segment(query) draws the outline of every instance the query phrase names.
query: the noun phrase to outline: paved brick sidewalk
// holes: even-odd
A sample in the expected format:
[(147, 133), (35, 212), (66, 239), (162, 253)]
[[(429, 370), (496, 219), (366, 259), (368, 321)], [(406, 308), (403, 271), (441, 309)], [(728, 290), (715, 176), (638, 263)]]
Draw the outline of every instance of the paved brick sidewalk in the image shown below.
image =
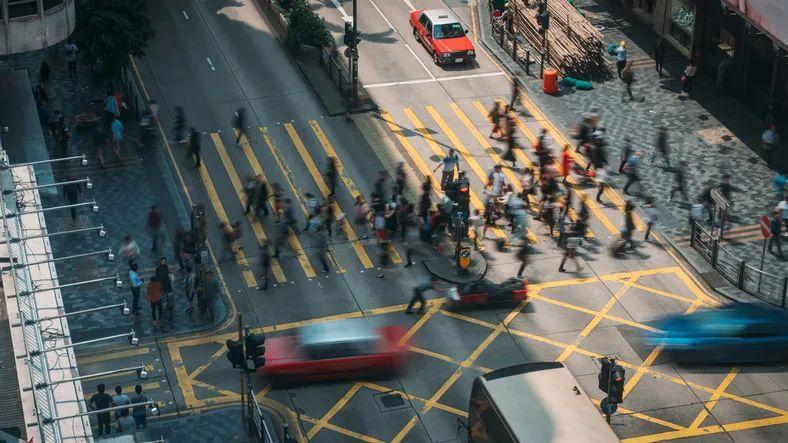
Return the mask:
[[(158, 253), (150, 253), (151, 239), (145, 227), (148, 210), (152, 204), (160, 204), (166, 189), (154, 189), (145, 174), (169, 174), (161, 168), (168, 168), (162, 156), (153, 164), (144, 164), (144, 158), (158, 158), (138, 148), (139, 132), (134, 116), (126, 116), (123, 122), (125, 127), (123, 157), (119, 161), (108, 148), (104, 154), (106, 168), (102, 169), (96, 159), (91, 131), (74, 128), (74, 115), (91, 108), (90, 101), (104, 98), (105, 84), (92, 81), (88, 66), (80, 64), (76, 81), (68, 78), (62, 47), (58, 46), (44, 50), (0, 58), (0, 69), (27, 69), (32, 85), (37, 85), (40, 62), (45, 57), (52, 69), (51, 116), (56, 109), (64, 114), (70, 133), (68, 155), (88, 154), (89, 165), (81, 168), (76, 161), (54, 167), (56, 181), (64, 181), (69, 170), (75, 178), (90, 177), (94, 184), (94, 189), (82, 192), (81, 201), (95, 200), (100, 206), (100, 213), (94, 214), (87, 208), (79, 208), (76, 221), (72, 221), (68, 211), (50, 211), (45, 214), (49, 232), (103, 225), (107, 233), (106, 238), (101, 238), (94, 232), (51, 238), (54, 255), (59, 257), (110, 248), (116, 253), (124, 236), (130, 235), (139, 242), (142, 253), (140, 264), (143, 278), (148, 281), (160, 256), (166, 257), (173, 272), (178, 268), (170, 238), (177, 226), (164, 226), (167, 232)], [(115, 290), (110, 283), (88, 285), (63, 291), (65, 308), (71, 311), (131, 300), (126, 264), (119, 260), (111, 264), (102, 255), (57, 262), (57, 269), (61, 285), (120, 273), (125, 286)], [(144, 287), (140, 298), (141, 312), (139, 316), (128, 318), (115, 311), (99, 312), (81, 316), (70, 321), (70, 328), (75, 342), (129, 331), (130, 327), (143, 337), (154, 335)], [(186, 315), (182, 288), (175, 287), (176, 302), (174, 327), (165, 333), (183, 333), (212, 326), (202, 322), (196, 313), (193, 319)], [(175, 206), (181, 205), (176, 224), (188, 228), (186, 210), (176, 195)], [(44, 197), (44, 207), (66, 204), (64, 197)], [(48, 130), (43, 129), (52, 158), (54, 143)]]
[(253, 434), (247, 433), (247, 424), (241, 421), (240, 409), (235, 406), (209, 412), (169, 419), (149, 419), (149, 425), (147, 430), (137, 433), (143, 434), (148, 438), (139, 441), (152, 441), (162, 438), (168, 442), (191, 443), (210, 443), (220, 441), (224, 442), (249, 443), (258, 441)]
[[(681, 87), (679, 79), (686, 60), (670, 47), (666, 59), (667, 76), (660, 78), (649, 55), (656, 38), (653, 32), (634, 18), (625, 18), (606, 1), (584, 0), (575, 2), (587, 15), (592, 23), (604, 25), (605, 46), (624, 40), (628, 42), (629, 59), (634, 61), (635, 78), (634, 93), (643, 102), (622, 100), (625, 85), (617, 78), (600, 84), (595, 82), (593, 91), (563, 90), (557, 97), (541, 93), (541, 81), (537, 78), (522, 76), (521, 80), (537, 105), (567, 132), (593, 108), (598, 108), (601, 126), (605, 127), (611, 173), (617, 170), (624, 137), (629, 136), (644, 154), (642, 190), (656, 200), (659, 212), (658, 228), (677, 241), (689, 235), (689, 204), (675, 200), (667, 201), (673, 182), (672, 169), (665, 167), (661, 158), (652, 164), (651, 159), (658, 126), (663, 125), (669, 128), (670, 161), (673, 166), (682, 160), (687, 162), (688, 191), (690, 199), (695, 200), (707, 185), (719, 184), (724, 173), (730, 174), (737, 189), (733, 196), (732, 228), (737, 229), (758, 223), (759, 217), (768, 213), (776, 203), (772, 182), (775, 174), (759, 156), (761, 125), (759, 119), (747, 111), (744, 107), (711, 84), (712, 80), (699, 75), (691, 100), (679, 95)], [(759, 240), (726, 245), (747, 262), (757, 266), (760, 260), (762, 244)], [(767, 254), (765, 269), (779, 275), (786, 275), (786, 263)], [(479, 6), (480, 22), (490, 36), (485, 6)], [(623, 176), (613, 176), (613, 186), (620, 189), (626, 180)], [(489, 45), (496, 53), (497, 45), (491, 41)], [(612, 64), (615, 58), (608, 56)]]

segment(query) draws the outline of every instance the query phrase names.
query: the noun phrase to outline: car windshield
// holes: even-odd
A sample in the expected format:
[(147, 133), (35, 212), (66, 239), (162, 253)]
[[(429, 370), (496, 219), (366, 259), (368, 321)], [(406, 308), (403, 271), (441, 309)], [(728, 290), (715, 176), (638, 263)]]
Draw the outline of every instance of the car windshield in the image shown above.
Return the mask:
[(448, 24), (439, 24), (434, 27), (433, 37), (436, 39), (453, 38), (460, 37), (465, 35), (463, 27), (458, 23), (452, 23)]

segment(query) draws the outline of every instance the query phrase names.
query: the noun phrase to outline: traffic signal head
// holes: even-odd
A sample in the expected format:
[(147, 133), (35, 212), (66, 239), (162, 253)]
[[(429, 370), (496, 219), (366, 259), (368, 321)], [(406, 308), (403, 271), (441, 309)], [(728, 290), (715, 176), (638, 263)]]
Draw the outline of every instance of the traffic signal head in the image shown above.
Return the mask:
[(239, 368), (243, 366), (244, 361), (244, 357), (242, 351), (242, 345), (240, 341), (228, 339), (226, 342), (226, 344), (228, 351), (226, 355), (229, 362), (230, 361), (234, 368)]
[(265, 334), (249, 334), (245, 336), (246, 364), (246, 368), (255, 370), (265, 365), (265, 360), (264, 356), (265, 352), (265, 345), (264, 347), (265, 338)]
[(346, 21), (344, 25), (344, 37), (343, 41), (345, 45), (350, 46), (352, 46), (353, 28), (352, 22)]
[(622, 403), (623, 401), (624, 386), (625, 380), (625, 370), (622, 366), (614, 365), (610, 373), (610, 389), (608, 393), (609, 402), (618, 403)]
[(612, 362), (609, 358), (605, 357), (599, 360), (601, 364), (600, 372), (598, 376), (599, 382), (598, 386), (601, 391), (608, 393), (609, 388), (610, 384), (610, 379), (612, 368)]

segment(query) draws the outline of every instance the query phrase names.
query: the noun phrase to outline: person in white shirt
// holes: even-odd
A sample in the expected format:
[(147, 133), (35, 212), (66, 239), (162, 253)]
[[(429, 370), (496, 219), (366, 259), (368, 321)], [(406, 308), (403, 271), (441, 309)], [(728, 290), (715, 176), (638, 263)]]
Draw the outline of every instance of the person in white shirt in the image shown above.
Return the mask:
[(645, 233), (644, 240), (647, 241), (649, 240), (649, 236), (652, 230), (653, 226), (656, 222), (658, 218), (657, 208), (656, 208), (652, 199), (649, 199), (643, 206), (642, 208), (645, 216), (645, 220), (647, 225), (647, 229)]
[(492, 189), (492, 194), (495, 198), (502, 194), (505, 183), (505, 176), (502, 170), (502, 165), (496, 165), (492, 171), (489, 176), (489, 185)]

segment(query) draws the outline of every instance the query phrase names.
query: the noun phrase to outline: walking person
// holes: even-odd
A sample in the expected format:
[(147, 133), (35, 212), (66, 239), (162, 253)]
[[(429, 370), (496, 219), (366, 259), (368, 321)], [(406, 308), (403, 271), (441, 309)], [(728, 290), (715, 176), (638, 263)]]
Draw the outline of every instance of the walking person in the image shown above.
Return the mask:
[(389, 252), (390, 242), (387, 238), (383, 238), (378, 244), (379, 249), (378, 260), (377, 273), (376, 277), (381, 279), (384, 278), (384, 269), (388, 266), (389, 262)]
[(654, 225), (658, 219), (658, 212), (656, 207), (652, 198), (648, 198), (642, 207), (643, 212), (647, 227), (644, 237), (644, 241), (649, 241), (649, 237), (651, 232)]
[(258, 219), (260, 211), (264, 217), (267, 217), (269, 214), (268, 204), (270, 193), (268, 186), (262, 174), (258, 174), (257, 179), (257, 189), (255, 205), (255, 215)]
[(640, 186), (640, 181), (641, 179), (639, 173), (640, 163), (640, 159), (642, 155), (641, 151), (636, 151), (627, 159), (627, 164), (624, 169), (627, 176), (627, 181), (623, 189), (624, 194), (629, 195), (629, 190), (632, 185), (636, 183)]
[(118, 254), (127, 264), (130, 267), (136, 263), (140, 256), (140, 248), (137, 242), (133, 240), (131, 236), (125, 236), (119, 249)]
[(123, 140), (124, 126), (121, 121), (119, 117), (114, 117), (111, 123), (110, 127), (112, 135), (112, 148), (118, 160), (122, 158), (120, 150), (121, 150)]
[(163, 294), (169, 294), (173, 292), (173, 287), (170, 276), (171, 274), (170, 270), (168, 266), (166, 258), (161, 257), (159, 261), (159, 265), (155, 269), (154, 273), (162, 287)]
[(259, 181), (256, 177), (252, 175), (248, 175), (244, 183), (243, 190), (246, 197), (244, 212), (245, 214), (249, 214), (254, 203), (255, 203), (257, 195), (259, 188)]
[(39, 75), (40, 81), (48, 95), (51, 95), (51, 68), (46, 60), (42, 60), (39, 70)]
[(329, 191), (329, 196), (335, 195), (335, 191), (337, 182), (338, 174), (337, 160), (333, 157), (329, 156), (327, 160), (327, 167), (325, 175)]
[(519, 83), (516, 79), (513, 83), (512, 93), (510, 101), (508, 108), (510, 112), (515, 112), (516, 105), (519, 100), (521, 92), (521, 88)]
[(329, 251), (328, 238), (321, 232), (314, 232), (313, 234), (314, 240), (313, 244), (316, 251), (324, 273), (327, 274), (330, 272), (330, 268), (328, 264), (327, 256)]
[(566, 183), (569, 176), (573, 161), (570, 149), (572, 147), (568, 144), (564, 144), (561, 154), (561, 172), (563, 176), (563, 183)]
[[(92, 396), (88, 404), (89, 409), (97, 411), (101, 411), (109, 408), (112, 403), (112, 397), (105, 392), (105, 385), (102, 383), (97, 386), (97, 393)], [(98, 412), (96, 415), (98, 423), (98, 435), (101, 436), (106, 433), (107, 435), (111, 434), (111, 420), (110, 422), (111, 415), (109, 411), (104, 412)]]
[(129, 272), (129, 279), (130, 287), (132, 295), (132, 314), (137, 315), (139, 314), (139, 300), (141, 288), (144, 281), (144, 279), (139, 276), (138, 270), (138, 266), (136, 263), (132, 263)]
[(174, 135), (174, 139), (175, 143), (184, 143), (186, 140), (184, 135), (185, 125), (185, 120), (184, 109), (180, 106), (175, 106), (175, 114), (173, 120)]
[(517, 273), (517, 278), (521, 278), (524, 271), (529, 262), (530, 246), (528, 242), (524, 242), (520, 248), (517, 253), (517, 257), (520, 262), (520, 266)]
[(683, 72), (681, 79), (683, 83), (683, 92), (689, 97), (691, 94), (695, 78), (697, 74), (698, 69), (694, 61), (691, 58), (688, 63)]
[(628, 161), (630, 157), (634, 152), (631, 141), (630, 137), (624, 137), (624, 145), (622, 150), (622, 154), (620, 158), (620, 162), (618, 170), (618, 174), (623, 174)]
[(458, 170), (459, 164), (459, 159), (456, 150), (450, 147), (448, 153), (434, 169), (433, 173), (442, 165), (443, 167), (440, 185), (440, 189), (445, 190), (447, 182), (454, 180), (455, 170)]
[(150, 250), (152, 252), (157, 252), (158, 250), (159, 240), (161, 236), (161, 228), (163, 223), (163, 219), (158, 209), (157, 205), (152, 205), (147, 216), (147, 228), (152, 238), (152, 246)]
[(680, 192), (685, 202), (689, 201), (686, 191), (686, 169), (687, 163), (682, 160), (677, 167), (674, 172), (674, 185), (671, 190), (669, 196), (668, 201), (671, 201), (673, 197), (676, 192)]
[(625, 225), (621, 232), (621, 238), (619, 244), (613, 247), (614, 254), (619, 254), (625, 251), (627, 247), (634, 248), (636, 247), (633, 237), (635, 227), (633, 215), (634, 205), (631, 201), (627, 200), (625, 204)]
[(278, 258), (280, 254), (282, 246), (286, 243), (286, 240), (289, 235), (289, 227), (286, 221), (282, 219), (275, 222), (276, 229), (276, 233), (274, 247), (274, 251), (273, 258)]
[(191, 264), (187, 264), (184, 268), (184, 275), (183, 279), (184, 293), (187, 303), (186, 312), (190, 317), (193, 313), (193, 305), (194, 299), (197, 293), (197, 284), (196, 277), (192, 269)]
[(103, 110), (104, 114), (104, 120), (107, 130), (111, 130), (111, 124), (115, 119), (120, 117), (120, 108), (116, 99), (112, 91), (111, 86), (107, 87), (107, 93), (104, 102), (104, 106)]
[(406, 306), (405, 314), (412, 314), (416, 303), (419, 303), (419, 309), (417, 312), (420, 316), (425, 313), (427, 303), (423, 293), (431, 289), (435, 289), (435, 285), (437, 284), (438, 280), (436, 276), (430, 274), (430, 281), (417, 286), (413, 289), (413, 295), (410, 300), (407, 307)]
[(777, 210), (780, 212), (783, 223), (785, 227), (785, 231), (786, 231), (785, 235), (788, 235), (788, 194), (786, 194), (777, 206)]
[[(773, 254), (782, 261), (784, 258), (781, 246), (782, 240), (782, 223), (779, 211), (774, 211), (771, 218), (770, 222), (770, 226), (771, 236), (768, 241), (768, 248), (769, 252)], [(778, 253), (774, 254), (773, 249), (775, 245)]]
[(559, 265), (559, 272), (566, 272), (564, 265), (568, 259), (572, 260), (575, 265), (576, 269), (575, 273), (580, 273), (583, 269), (577, 257), (577, 248), (579, 245), (580, 239), (576, 237), (571, 237), (566, 239), (562, 246), (563, 250), (563, 257)]
[[(76, 221), (76, 208), (72, 205), (76, 205), (78, 203), (82, 188), (80, 183), (69, 183), (64, 185), (63, 189), (68, 205), (71, 205), (72, 207), (69, 208), (72, 221)], [(74, 181), (73, 177), (68, 173), (66, 181), (70, 182)]]
[[(133, 406), (132, 415), (137, 429), (147, 429), (147, 406), (143, 405)], [(149, 402), (148, 396), (144, 395), (142, 386), (138, 384), (135, 387), (135, 395), (132, 396), (131, 401), (132, 404), (137, 404)]]
[(627, 55), (626, 42), (622, 40), (619, 45), (615, 50), (617, 62), (616, 62), (618, 77), (622, 79), (622, 72), (627, 64)]
[(664, 160), (667, 167), (670, 168), (669, 149), (667, 141), (667, 128), (664, 126), (660, 126), (658, 130), (657, 136), (655, 144), (655, 149), (652, 154), (651, 163), (654, 163), (657, 155), (661, 156)]
[(234, 114), (233, 126), (236, 132), (236, 146), (240, 147), (241, 140), (242, 136), (248, 140), (248, 137), (246, 131), (246, 125), (245, 108), (238, 108)]
[(405, 204), (406, 208), (405, 213), (404, 220), (402, 220), (403, 239), (406, 255), (406, 263), (403, 267), (407, 268), (412, 267), (414, 263), (412, 257), (415, 245), (418, 239), (418, 228), (420, 227), (418, 219), (415, 213), (415, 208), (413, 203), (407, 202)]
[(354, 224), (359, 227), (363, 228), (363, 232), (360, 237), (362, 239), (366, 239), (369, 234), (369, 217), (370, 211), (369, 207), (361, 195), (357, 195), (354, 207)]
[(263, 241), (260, 252), (260, 269), (261, 271), (262, 285), (258, 288), (262, 290), (267, 290), (272, 274), (271, 259), (269, 244), (267, 241)]
[(506, 112), (504, 130), (507, 149), (502, 158), (507, 161), (512, 161), (512, 168), (516, 167), (516, 158), (514, 152), (515, 147), (516, 149), (516, 143), (515, 132), (516, 128), (513, 116), (510, 112)]
[(502, 129), (500, 124), (502, 116), (501, 104), (497, 101), (495, 101), (492, 109), (488, 112), (488, 117), (492, 123), (492, 127), (490, 135), (487, 137), (493, 139), (501, 137), (501, 129)]
[(193, 160), (193, 164), (195, 168), (199, 168), (201, 165), (201, 160), (200, 149), (201, 151), (200, 133), (193, 127), (190, 128), (189, 143), (189, 157)]
[(600, 167), (596, 169), (596, 179), (598, 186), (598, 191), (595, 198), (596, 201), (601, 203), (601, 197), (604, 191), (608, 186), (609, 179), (609, 175), (606, 167)]
[(67, 44), (65, 46), (65, 55), (67, 62), (68, 70), (68, 74), (69, 78), (76, 78), (77, 74), (77, 58), (78, 48), (73, 39), (69, 39)]
[(627, 62), (625, 68), (619, 72), (619, 76), (625, 85), (625, 92), (622, 96), (622, 102), (624, 99), (628, 94), (630, 101), (636, 100), (632, 92), (632, 86), (636, 80), (635, 81), (635, 76), (631, 61)]
[(661, 36), (658, 38), (654, 48), (654, 52), (655, 68), (658, 73), (659, 77), (663, 77), (662, 76), (663, 65), (666, 51), (664, 40)]
[(407, 179), (407, 175), (404, 162), (399, 162), (396, 171), (395, 175), (396, 195), (400, 198), (405, 192), (406, 183)]

